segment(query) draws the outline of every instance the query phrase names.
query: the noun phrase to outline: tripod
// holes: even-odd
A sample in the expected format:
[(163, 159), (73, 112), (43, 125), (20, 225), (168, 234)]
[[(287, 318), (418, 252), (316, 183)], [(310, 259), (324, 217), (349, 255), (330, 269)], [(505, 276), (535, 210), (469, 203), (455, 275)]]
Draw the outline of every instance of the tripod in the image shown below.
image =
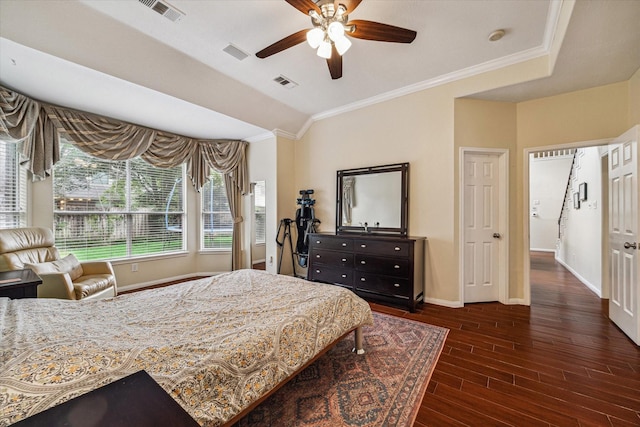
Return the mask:
[[(277, 273), (280, 274), (282, 264), (285, 242), (288, 241), (290, 251), (291, 255), (291, 260), (293, 271), (294, 276), (297, 276), (295, 272), (295, 267), (294, 254), (292, 242), (291, 237), (291, 224), (293, 220), (289, 218), (283, 218), (280, 222), (276, 236), (276, 243), (278, 244), (280, 253), (279, 258), (278, 264)], [(282, 236), (282, 241), (277, 240), (279, 237), (283, 228), (284, 228), (284, 233)]]

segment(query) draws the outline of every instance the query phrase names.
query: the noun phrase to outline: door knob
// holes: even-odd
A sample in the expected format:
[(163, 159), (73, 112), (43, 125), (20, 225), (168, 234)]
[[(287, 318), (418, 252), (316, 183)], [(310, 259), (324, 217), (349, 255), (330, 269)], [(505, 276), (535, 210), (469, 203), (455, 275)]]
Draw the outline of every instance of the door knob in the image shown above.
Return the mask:
[(501, 237), (500, 233), (493, 233), (493, 236), (492, 237), (497, 239), (501, 238)]
[(624, 248), (627, 249), (631, 249), (629, 248), (636, 249), (637, 249), (637, 245), (636, 242), (631, 243), (627, 242), (624, 242)]

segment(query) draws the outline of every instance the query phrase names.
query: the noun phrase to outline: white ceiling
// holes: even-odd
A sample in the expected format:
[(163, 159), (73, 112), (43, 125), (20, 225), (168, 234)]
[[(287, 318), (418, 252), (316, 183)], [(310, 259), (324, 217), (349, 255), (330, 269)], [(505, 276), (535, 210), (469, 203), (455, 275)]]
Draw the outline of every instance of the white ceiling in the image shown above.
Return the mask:
[[(0, 83), (42, 100), (195, 137), (257, 139), (273, 129), (292, 135), (299, 134), (310, 121), (338, 111), (420, 89), (424, 87), (548, 53), (562, 1), (556, 0), (432, 0), (428, 1), (364, 0), (349, 18), (382, 22), (415, 30), (418, 34), (413, 44), (397, 44), (353, 39), (353, 46), (344, 56), (343, 79), (331, 80), (325, 61), (304, 43), (263, 60), (252, 54), (290, 34), (311, 26), (310, 19), (282, 0), (172, 0), (168, 2), (186, 14), (179, 22), (173, 22), (134, 0), (83, 0), (74, 2), (53, 0), (0, 0)], [(474, 97), (514, 102), (628, 79), (640, 66), (640, 0), (580, 0), (576, 3), (553, 77), (481, 94)], [(221, 50), (231, 43), (251, 55), (241, 62)], [(272, 80), (282, 74), (300, 85), (292, 89), (284, 88)], [(506, 29), (506, 37), (491, 44), (486, 37), (498, 27)]]

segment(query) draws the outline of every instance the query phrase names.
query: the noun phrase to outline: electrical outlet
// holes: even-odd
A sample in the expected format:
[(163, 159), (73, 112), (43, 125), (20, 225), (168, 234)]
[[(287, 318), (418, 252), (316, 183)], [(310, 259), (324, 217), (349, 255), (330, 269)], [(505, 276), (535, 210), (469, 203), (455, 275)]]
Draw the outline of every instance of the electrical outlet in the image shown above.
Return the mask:
[(270, 256), (269, 260), (269, 264), (272, 265), (273, 265), (273, 256)]
[(131, 271), (133, 272), (137, 272), (138, 270), (138, 263), (132, 263), (131, 266)]

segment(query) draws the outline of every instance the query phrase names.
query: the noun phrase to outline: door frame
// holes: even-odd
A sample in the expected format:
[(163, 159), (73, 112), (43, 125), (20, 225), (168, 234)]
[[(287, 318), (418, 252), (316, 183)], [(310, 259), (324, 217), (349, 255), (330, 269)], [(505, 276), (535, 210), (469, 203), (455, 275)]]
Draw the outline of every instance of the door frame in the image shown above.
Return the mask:
[(530, 174), (529, 161), (531, 153), (560, 149), (583, 148), (597, 146), (608, 145), (615, 138), (605, 138), (607, 139), (592, 140), (562, 144), (551, 145), (526, 148), (523, 151), (523, 184), (522, 189), (523, 199), (522, 210), (523, 232), (523, 300), (519, 303), (529, 306), (531, 305), (530, 264), (530, 211), (531, 207), (529, 203), (530, 195), (529, 197)]
[(465, 206), (464, 191), (465, 178), (464, 175), (464, 165), (466, 154), (472, 154), (476, 155), (481, 154), (493, 155), (498, 157), (499, 174), (502, 179), (501, 182), (498, 206), (500, 219), (499, 224), (500, 232), (502, 236), (499, 247), (499, 252), (498, 257), (503, 262), (498, 274), (499, 286), (499, 302), (507, 305), (509, 297), (509, 203), (509, 149), (495, 148), (467, 147), (460, 147), (459, 156), (459, 209), (458, 213), (459, 229), (459, 277), (459, 285), (460, 307), (464, 306), (465, 302), (464, 293), (464, 270), (466, 261), (464, 247), (465, 236), (464, 221), (464, 210)]

